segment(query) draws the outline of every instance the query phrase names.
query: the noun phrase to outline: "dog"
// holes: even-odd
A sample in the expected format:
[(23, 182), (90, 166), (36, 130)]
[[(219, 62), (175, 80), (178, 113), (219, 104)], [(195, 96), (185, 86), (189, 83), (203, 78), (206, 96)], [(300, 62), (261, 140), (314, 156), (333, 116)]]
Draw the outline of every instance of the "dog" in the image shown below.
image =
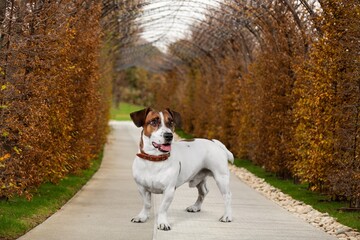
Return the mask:
[(232, 222), (231, 197), (231, 193), (229, 187), (229, 176), (228, 161), (233, 162), (234, 158), (232, 153), (219, 140), (210, 140), (197, 138), (191, 141), (174, 141), (174, 130), (181, 125), (181, 117), (179, 113), (168, 109), (161, 111), (157, 111), (151, 108), (147, 108), (142, 110), (134, 112), (130, 114), (132, 120), (137, 127), (142, 127), (139, 150), (134, 160), (132, 169), (134, 179), (137, 184), (140, 194), (143, 199), (143, 207), (139, 214), (130, 221), (136, 223), (144, 223), (149, 217), (151, 205), (151, 194), (163, 194), (163, 199), (160, 205), (157, 217), (157, 228), (160, 230), (172, 230), (167, 218), (167, 211), (173, 199), (176, 188), (189, 181), (189, 187), (196, 187), (198, 190), (198, 197), (195, 203), (186, 209), (189, 212), (199, 212), (205, 197), (208, 192), (206, 185), (206, 177), (213, 176), (224, 199), (225, 205), (225, 214), (218, 220), (222, 222)]

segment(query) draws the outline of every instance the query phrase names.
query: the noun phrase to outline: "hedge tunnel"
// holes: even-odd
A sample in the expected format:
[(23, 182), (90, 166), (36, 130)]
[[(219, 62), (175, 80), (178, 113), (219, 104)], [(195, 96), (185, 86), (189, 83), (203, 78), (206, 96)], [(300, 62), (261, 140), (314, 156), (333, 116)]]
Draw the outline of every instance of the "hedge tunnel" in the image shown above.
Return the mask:
[[(282, 177), (291, 177), (309, 183), (310, 189), (327, 192), (334, 197), (347, 196), (353, 206), (359, 206), (360, 183), (359, 134), (360, 87), (358, 83), (359, 75), (359, 2), (335, 0), (261, 0), (151, 0), (145, 1), (108, 1), (103, 9), (107, 19), (114, 18), (112, 27), (120, 30), (114, 40), (118, 50), (115, 66), (120, 73), (118, 81), (114, 83), (114, 92), (120, 92), (124, 99), (138, 99), (139, 104), (174, 108), (183, 113), (185, 130), (197, 136), (222, 139), (238, 157), (247, 158)], [(129, 76), (139, 81), (124, 85)]]
[(81, 0), (45, 1), (41, 0), (2, 0), (0, 7), (0, 196), (31, 195), (31, 190), (44, 181), (58, 181), (69, 173), (88, 167), (92, 157), (100, 151), (106, 139), (107, 124), (111, 102), (126, 101), (145, 106), (169, 107), (182, 113), (185, 131), (200, 137), (217, 138), (226, 144), (238, 158), (246, 158), (281, 177), (308, 183), (310, 189), (323, 192), (334, 198), (347, 199), (352, 207), (360, 207), (360, 114), (360, 4), (358, 0), (106, 0), (99, 1)]

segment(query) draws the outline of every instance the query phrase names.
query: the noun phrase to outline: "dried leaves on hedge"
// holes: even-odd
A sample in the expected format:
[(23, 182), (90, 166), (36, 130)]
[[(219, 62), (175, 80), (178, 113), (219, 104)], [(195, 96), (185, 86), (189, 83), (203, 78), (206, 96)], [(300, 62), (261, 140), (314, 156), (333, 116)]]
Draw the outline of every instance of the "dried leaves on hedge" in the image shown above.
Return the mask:
[(31, 190), (44, 181), (56, 182), (69, 173), (74, 173), (89, 166), (92, 158), (98, 154), (105, 142), (106, 126), (108, 115), (107, 93), (98, 89), (106, 89), (106, 82), (102, 81), (99, 75), (99, 57), (101, 45), (101, 29), (100, 24), (101, 4), (90, 1), (66, 1), (2, 1), (5, 5), (0, 14), (0, 70), (0, 196), (10, 197), (16, 194), (31, 197)]

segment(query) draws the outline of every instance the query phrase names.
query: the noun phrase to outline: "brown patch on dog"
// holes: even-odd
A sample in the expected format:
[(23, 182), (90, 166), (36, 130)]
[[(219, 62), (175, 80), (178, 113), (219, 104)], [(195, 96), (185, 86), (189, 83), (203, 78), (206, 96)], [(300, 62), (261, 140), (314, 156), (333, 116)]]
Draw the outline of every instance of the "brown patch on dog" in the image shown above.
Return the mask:
[[(134, 112), (130, 114), (131, 118), (137, 127), (143, 127), (144, 132), (143, 132), (146, 136), (150, 136), (152, 132), (156, 131), (161, 125), (160, 113), (149, 107), (148, 108), (138, 111)], [(167, 108), (168, 109), (166, 109), (162, 111), (164, 118), (165, 126), (169, 128), (173, 131), (175, 130), (175, 127), (181, 127), (181, 117), (179, 113), (171, 110)]]
[(182, 123), (181, 118), (180, 112), (179, 114), (178, 112), (168, 109), (170, 108), (166, 108), (166, 110), (165, 111), (169, 113), (171, 115), (174, 127), (173, 131), (175, 130), (175, 126), (177, 128), (181, 128)]
[(167, 109), (163, 111), (162, 110), (164, 117), (165, 126), (172, 130), (173, 133), (175, 129), (175, 123), (173, 117), (173, 116), (169, 110)]
[(157, 130), (161, 124), (160, 116), (159, 112), (152, 110), (147, 114), (143, 128), (145, 136), (150, 137), (151, 133)]
[(137, 127), (142, 127), (144, 126), (146, 117), (149, 112), (153, 110), (149, 107), (135, 112), (130, 113), (130, 116), (134, 123)]

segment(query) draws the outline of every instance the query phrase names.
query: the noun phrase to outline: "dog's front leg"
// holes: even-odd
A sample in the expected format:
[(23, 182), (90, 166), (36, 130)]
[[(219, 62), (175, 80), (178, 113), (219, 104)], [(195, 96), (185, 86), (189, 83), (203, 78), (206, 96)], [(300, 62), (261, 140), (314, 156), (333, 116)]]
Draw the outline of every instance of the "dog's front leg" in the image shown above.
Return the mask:
[(138, 184), (138, 188), (139, 192), (143, 199), (143, 207), (140, 213), (135, 217), (130, 221), (132, 222), (139, 223), (143, 223), (149, 218), (151, 206), (151, 193), (144, 188), (143, 186), (139, 185)]
[(174, 197), (175, 191), (175, 187), (172, 187), (165, 190), (163, 195), (163, 199), (158, 212), (157, 224), (157, 228), (160, 230), (162, 230), (166, 231), (171, 230), (171, 227), (167, 219), (167, 212), (170, 205)]

